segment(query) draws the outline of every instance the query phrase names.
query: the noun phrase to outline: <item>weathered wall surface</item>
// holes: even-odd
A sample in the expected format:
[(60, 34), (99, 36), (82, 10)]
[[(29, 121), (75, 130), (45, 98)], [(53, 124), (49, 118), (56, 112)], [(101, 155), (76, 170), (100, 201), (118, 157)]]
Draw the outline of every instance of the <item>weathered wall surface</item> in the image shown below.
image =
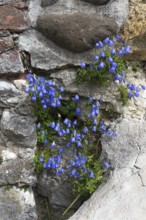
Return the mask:
[[(110, 177), (106, 183), (100, 186), (97, 190), (91, 197), (88, 201), (83, 204), (70, 220), (94, 220), (98, 219), (103, 220), (121, 220), (125, 219), (132, 220), (136, 220), (141, 219), (145, 220), (146, 212), (146, 181), (146, 135), (146, 91), (141, 96), (139, 100), (133, 100), (129, 101), (129, 105), (125, 107), (121, 118), (114, 122), (113, 125), (118, 133), (118, 137), (114, 139), (103, 137), (102, 142), (102, 153), (101, 158), (108, 158), (112, 166), (111, 169)], [(139, 70), (136, 74), (130, 70), (128, 80), (133, 83), (143, 83), (146, 81), (144, 73)]]
[[(45, 195), (45, 189), (49, 200), (61, 207), (68, 206), (71, 200), (65, 201), (66, 187), (61, 191), (64, 195), (63, 199), (57, 198), (58, 194), (55, 194), (49, 199), (49, 192), (54, 190), (57, 192), (56, 185), (49, 184), (48, 177), (45, 173), (40, 177), (38, 187), (35, 173), (33, 159), (37, 144), (35, 123), (36, 119), (33, 113), (33, 108), (28, 97), (23, 91), (25, 80), (25, 74), (29, 69), (44, 74), (58, 80), (59, 84), (63, 85), (68, 93), (73, 94), (77, 93), (86, 99), (89, 94), (95, 98), (103, 100), (105, 108), (110, 104), (118, 113), (122, 114), (121, 118), (113, 124), (120, 135), (118, 139), (108, 140), (103, 136), (103, 148), (102, 157), (110, 161), (114, 170), (111, 174), (110, 180), (103, 186), (94, 193), (90, 200), (85, 203), (71, 219), (90, 220), (121, 219), (144, 220), (146, 215), (145, 198), (145, 180), (146, 176), (145, 172), (146, 144), (145, 134), (146, 104), (146, 96), (145, 92), (138, 101), (131, 101), (126, 109), (121, 106), (116, 88), (113, 85), (105, 91), (95, 87), (87, 87), (87, 84), (77, 85), (74, 82), (76, 75), (74, 68), (79, 65), (82, 60), (89, 61), (92, 53), (92, 49), (97, 40), (105, 38), (106, 36), (116, 34), (122, 28), (126, 21), (128, 14), (128, 0), (95, 1), (94, 1), (62, 0), (29, 0), (1, 0), (0, 5), (0, 162), (0, 220), (29, 220), (42, 219), (32, 187), (36, 188), (40, 194)], [(135, 83), (140, 84), (144, 84), (145, 80), (145, 76), (143, 72), (138, 72), (134, 74), (131, 72), (131, 79)], [(141, 48), (146, 47), (145, 40)], [(59, 178), (59, 183), (58, 188), (62, 184)], [(141, 60), (146, 60), (144, 54)], [(47, 201), (42, 199), (43, 203)], [(135, 199), (135, 203), (131, 202)]]
[(26, 94), (22, 91), (23, 85), (23, 80), (12, 80), (0, 79), (0, 110), (1, 108), (0, 117), (0, 156), (1, 160), (0, 167), (0, 202), (1, 218), (2, 220), (11, 219), (37, 219), (35, 202), (33, 193), (32, 188), (36, 183), (36, 178), (34, 173), (34, 169), (33, 158), (36, 145), (36, 133), (34, 117), (33, 113), (33, 109), (29, 100)]

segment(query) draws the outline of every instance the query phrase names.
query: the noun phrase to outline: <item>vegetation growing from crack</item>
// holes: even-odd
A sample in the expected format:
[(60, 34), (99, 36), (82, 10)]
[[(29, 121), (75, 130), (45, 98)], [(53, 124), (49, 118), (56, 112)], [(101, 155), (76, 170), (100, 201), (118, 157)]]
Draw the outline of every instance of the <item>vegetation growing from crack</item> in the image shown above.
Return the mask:
[[(37, 118), (38, 121), (37, 126), (38, 150), (34, 158), (37, 173), (46, 170), (54, 175), (68, 175), (74, 183), (74, 192), (78, 194), (78, 197), (82, 195), (91, 195), (104, 180), (104, 171), (109, 168), (110, 164), (106, 161), (101, 162), (99, 159), (99, 154), (100, 138), (102, 134), (114, 137), (118, 135), (113, 131), (104, 122), (99, 113), (100, 111), (101, 100), (97, 100), (92, 97), (89, 97), (86, 108), (87, 108), (88, 112), (82, 120), (82, 112), (80, 106), (80, 98), (78, 94), (70, 97), (68, 101), (64, 101), (63, 96), (65, 91), (63, 87), (56, 87), (52, 80), (47, 80), (43, 77), (39, 77), (31, 74), (27, 74), (28, 85), (25, 89), (25, 92), (29, 94), (34, 105)], [(141, 89), (146, 89), (146, 88), (143, 84), (140, 88), (132, 84), (125, 85), (125, 63), (122, 58), (123, 53), (127, 55), (130, 51), (130, 46), (125, 46), (118, 50), (118, 53), (113, 47), (110, 52), (109, 47), (114, 45), (114, 41), (107, 38), (102, 42), (96, 43), (96, 48), (102, 48), (106, 44), (107, 51), (101, 51), (99, 56), (95, 55), (93, 64), (88, 66), (83, 61), (77, 76), (77, 82), (81, 83), (85, 81), (97, 81), (101, 85), (105, 85), (113, 81), (118, 82), (118, 87), (123, 105), (127, 105), (128, 98), (139, 97)], [(109, 111), (108, 114), (115, 114), (115, 112)], [(119, 40), (120, 36), (117, 36), (117, 40)]]
[[(64, 91), (63, 87), (56, 88), (51, 80), (46, 80), (42, 77), (38, 77), (30, 74), (27, 75), (29, 86), (24, 90), (30, 93), (31, 99), (33, 101), (38, 119), (37, 129), (38, 141), (38, 150), (34, 158), (37, 172), (46, 169), (57, 175), (67, 175), (74, 180), (75, 189), (74, 190), (80, 194), (90, 194), (94, 192), (97, 187), (103, 180), (103, 173), (104, 173), (103, 164), (99, 160), (97, 137), (100, 139), (100, 134), (106, 134), (112, 136), (116, 136), (116, 133), (112, 131), (107, 127), (99, 116), (99, 108), (101, 104), (99, 100), (94, 100), (91, 96), (87, 102), (87, 108), (89, 112), (84, 121), (80, 119), (81, 111), (79, 106), (80, 98), (78, 94), (73, 97), (66, 103), (62, 100), (62, 95)], [(65, 153), (72, 148), (72, 157), (67, 161), (64, 157)], [(108, 168), (108, 163), (104, 168)]]
[[(95, 54), (92, 60), (93, 60), (90, 64), (86, 64), (83, 60), (82, 62), (79, 69), (77, 71), (76, 83), (88, 82), (97, 83), (98, 86), (106, 86), (110, 84), (111, 82), (115, 82), (118, 86), (118, 90), (120, 93), (121, 100), (123, 105), (127, 104), (129, 98), (135, 97), (139, 97), (140, 95), (140, 91), (146, 88), (145, 86), (141, 86), (139, 87), (135, 85), (131, 84), (126, 85), (126, 81), (125, 79), (126, 77), (125, 72), (128, 67), (128, 63), (126, 60), (126, 56), (128, 56), (130, 52), (130, 46), (128, 46), (124, 43), (122, 46), (118, 46), (119, 41), (121, 40), (121, 36), (117, 36), (113, 39), (107, 38), (102, 42), (102, 41), (99, 41), (95, 46)], [(135, 71), (140, 67), (140, 63), (138, 62), (134, 65), (133, 66), (133, 70)]]

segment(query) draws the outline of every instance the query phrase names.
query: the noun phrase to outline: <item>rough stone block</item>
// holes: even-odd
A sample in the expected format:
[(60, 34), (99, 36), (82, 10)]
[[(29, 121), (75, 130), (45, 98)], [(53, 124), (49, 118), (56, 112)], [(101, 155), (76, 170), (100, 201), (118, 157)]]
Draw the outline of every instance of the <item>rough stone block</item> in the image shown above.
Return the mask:
[(18, 114), (14, 113), (9, 110), (5, 109), (2, 116), (1, 123), (1, 127), (2, 131), (8, 138), (8, 140), (13, 142), (17, 145), (22, 147), (31, 148), (35, 148), (37, 139), (36, 136), (36, 130), (35, 125), (33, 119), (29, 116), (22, 116)]
[(11, 35), (9, 35), (9, 33), (0, 32), (0, 53), (11, 49), (14, 47), (13, 39)]
[(114, 19), (106, 17), (102, 17), (98, 16), (95, 14), (88, 14), (81, 12), (76, 12), (71, 14), (67, 13), (66, 13), (59, 15), (54, 13), (54, 14), (49, 12), (44, 14), (38, 18), (37, 25), (37, 29), (41, 32), (47, 37), (58, 45), (68, 50), (78, 53), (86, 51), (93, 48), (98, 41), (112, 35), (116, 34), (119, 28)]
[(10, 74), (8, 75), (13, 74), (13, 75), (15, 74), (22, 73), (24, 72), (24, 68), (21, 60), (19, 52), (16, 50), (11, 50), (0, 54), (0, 74)]
[(37, 220), (38, 218), (36, 210), (35, 201), (32, 189), (31, 188), (25, 189), (27, 190), (14, 187), (8, 186), (10, 187), (4, 187), (0, 188), (0, 216), (1, 220)]
[(30, 23), (30, 21), (26, 12), (18, 9), (17, 8), (10, 5), (4, 5), (0, 6), (0, 30), (8, 30), (12, 32), (20, 32), (25, 30), (29, 27)]

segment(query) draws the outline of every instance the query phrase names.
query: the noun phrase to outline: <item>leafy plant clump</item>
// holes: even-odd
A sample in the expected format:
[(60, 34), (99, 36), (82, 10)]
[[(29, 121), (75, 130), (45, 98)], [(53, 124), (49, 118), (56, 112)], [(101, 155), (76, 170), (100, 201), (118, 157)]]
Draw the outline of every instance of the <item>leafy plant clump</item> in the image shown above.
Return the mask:
[(139, 97), (141, 91), (146, 89), (145, 85), (138, 86), (131, 84), (126, 84), (125, 76), (126, 78), (125, 72), (128, 66), (128, 63), (125, 58), (130, 52), (130, 46), (124, 45), (119, 47), (118, 44), (121, 39), (120, 35), (112, 39), (108, 38), (102, 41), (99, 41), (95, 46), (95, 57), (94, 55), (93, 60), (90, 64), (86, 64), (83, 60), (81, 63), (80, 67), (77, 71), (77, 75), (76, 80), (77, 83), (88, 82), (96, 83), (99, 85), (97, 86), (102, 86), (107, 85), (112, 82), (116, 82), (118, 85), (118, 89), (120, 93), (121, 100), (123, 105), (127, 105), (128, 99), (130, 99), (133, 97)]
[(122, 103), (124, 106), (127, 104), (128, 100), (128, 93), (127, 88), (122, 85), (120, 85), (118, 89), (119, 90)]
[[(78, 196), (63, 214), (63, 216), (80, 196), (90, 196), (104, 180), (104, 171), (109, 168), (110, 164), (106, 161), (101, 162), (99, 159), (100, 147), (101, 147), (100, 140), (101, 135), (107, 135), (113, 137), (117, 136), (116, 132), (112, 131), (109, 126), (106, 125), (100, 112), (101, 100), (97, 100), (90, 96), (87, 102), (86, 109), (89, 111), (82, 121), (82, 113), (80, 106), (80, 98), (78, 94), (72, 97), (69, 97), (68, 101), (63, 100), (64, 88), (62, 87), (56, 87), (52, 80), (47, 80), (43, 77), (39, 77), (31, 74), (27, 74), (27, 85), (24, 91), (29, 94), (34, 105), (35, 112), (37, 117), (37, 133), (38, 149), (35, 155), (34, 160), (37, 173), (46, 169), (50, 175), (67, 175), (72, 181), (74, 185), (74, 191)], [(112, 39), (106, 38), (102, 43), (101, 41), (96, 44), (95, 55), (91, 64), (87, 65), (83, 60), (80, 68), (78, 71), (76, 80), (78, 83), (87, 82), (95, 82), (101, 85), (106, 85), (113, 81), (117, 83), (123, 105), (127, 105), (128, 99), (135, 97), (139, 97), (141, 91), (146, 89), (145, 85), (138, 86), (133, 84), (126, 84), (125, 73), (127, 66), (124, 56), (130, 54), (130, 47), (125, 45), (118, 49), (117, 44), (121, 38), (118, 36)], [(111, 109), (107, 109), (104, 113), (108, 115), (108, 117), (115, 118), (119, 116)]]
[[(109, 126), (106, 126), (103, 120), (99, 114), (101, 102), (102, 101), (93, 99), (93, 97), (89, 97), (87, 104), (88, 113), (86, 116), (84, 122), (81, 118), (82, 112), (79, 106), (80, 98), (78, 94), (66, 101), (63, 100), (64, 88), (62, 87), (57, 88), (54, 84), (52, 80), (45, 80), (45, 78), (30, 74), (27, 74), (27, 80), (28, 84), (25, 89), (25, 92), (29, 94), (34, 105), (36, 114), (38, 120), (37, 125), (37, 129), (38, 149), (34, 158), (34, 161), (36, 165), (36, 171), (39, 172), (45, 169), (53, 175), (67, 175), (74, 181), (74, 191), (80, 195), (92, 194), (102, 182), (104, 178), (104, 171), (110, 167), (110, 165), (106, 160), (103, 164), (99, 159), (100, 137), (103, 134), (115, 137), (117, 134), (111, 130)], [(125, 75), (126, 63), (122, 57), (129, 54), (130, 50), (130, 46), (123, 46), (119, 49), (113, 48), (120, 39), (118, 35), (113, 41), (107, 38), (102, 42), (96, 43), (96, 53), (98, 48), (99, 49), (104, 48), (99, 55), (96, 54), (92, 64), (86, 65), (84, 61), (81, 63), (81, 67), (78, 72), (77, 79), (78, 82), (89, 81), (96, 81), (103, 85), (112, 81), (116, 81), (119, 85), (118, 89), (120, 93), (123, 105), (126, 105), (128, 98), (139, 97), (141, 91), (146, 89), (145, 85), (138, 86), (131, 84), (125, 84)], [(111, 117), (116, 116), (113, 111), (105, 112), (111, 116)]]
[[(29, 93), (34, 104), (38, 121), (37, 126), (38, 146), (38, 150), (34, 158), (34, 161), (36, 165), (36, 171), (40, 171), (44, 169), (48, 170), (50, 174), (61, 175), (68, 175), (74, 182), (74, 191), (81, 195), (92, 194), (100, 183), (103, 181), (104, 170), (110, 166), (109, 164), (102, 164), (99, 160), (99, 147), (101, 134), (105, 134), (111, 136), (116, 136), (116, 133), (106, 126), (103, 120), (99, 116), (99, 108), (101, 104), (99, 100), (94, 100), (91, 96), (87, 102), (88, 114), (85, 121), (79, 120), (82, 113), (79, 106), (80, 98), (78, 94), (73, 97), (65, 104), (62, 97), (64, 91), (63, 87), (56, 88), (51, 80), (46, 80), (42, 77), (38, 77), (34, 75), (28, 74), (27, 77), (28, 81), (28, 85), (25, 89), (25, 92)], [(69, 151), (70, 158), (65, 158)]]
[(104, 85), (108, 84), (113, 81), (117, 81), (121, 83), (125, 82), (125, 72), (127, 65), (126, 59), (125, 61), (124, 56), (129, 54), (130, 52), (130, 46), (123, 45), (118, 50), (118, 43), (121, 39), (120, 35), (115, 37), (114, 39), (106, 38), (103, 42), (99, 41), (95, 46), (95, 55), (91, 64), (86, 64), (83, 60), (82, 62), (80, 67), (81, 67), (77, 72), (77, 76), (76, 81), (79, 83), (86, 81), (89, 82), (96, 82), (100, 85)]

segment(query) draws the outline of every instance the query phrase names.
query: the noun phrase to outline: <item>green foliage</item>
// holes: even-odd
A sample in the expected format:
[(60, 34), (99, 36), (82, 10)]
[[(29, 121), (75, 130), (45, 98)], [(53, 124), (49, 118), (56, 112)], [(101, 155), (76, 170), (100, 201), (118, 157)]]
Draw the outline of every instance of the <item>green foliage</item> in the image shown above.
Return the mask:
[[(35, 114), (37, 118), (37, 133), (38, 149), (35, 155), (34, 160), (37, 172), (41, 172), (45, 168), (52, 175), (59, 175), (63, 174), (68, 176), (75, 181), (75, 192), (81, 195), (91, 194), (95, 191), (97, 187), (103, 180), (103, 174), (104, 172), (101, 164), (99, 161), (99, 147), (101, 134), (107, 134), (111, 136), (115, 136), (115, 132), (111, 131), (104, 123), (101, 119), (99, 113), (99, 107), (101, 104), (100, 100), (94, 100), (93, 97), (89, 97), (87, 106), (88, 112), (87, 116), (84, 121), (78, 116), (81, 116), (81, 110), (79, 107), (80, 98), (78, 94), (66, 101), (61, 100), (64, 98), (59, 94), (64, 92), (64, 87), (56, 88), (51, 80), (46, 80), (42, 77), (38, 77), (35, 75), (28, 74), (27, 76), (29, 84), (29, 87), (25, 88), (25, 92), (29, 93), (34, 104)], [(71, 151), (72, 155), (69, 155)]]
[(105, 118), (112, 119), (117, 119), (120, 115), (118, 112), (113, 109), (109, 108), (109, 109), (102, 110), (102, 112)]
[(25, 185), (20, 187), (19, 187), (21, 191), (22, 191), (26, 192), (29, 188), (30, 187)]
[(75, 109), (77, 105), (76, 103), (71, 101), (71, 99), (70, 99), (67, 101), (62, 102), (62, 104), (58, 110), (60, 115), (65, 118), (66, 117), (68, 117), (70, 119), (74, 119), (75, 117)]
[[(38, 149), (34, 156), (35, 168), (36, 172), (39, 172), (43, 170), (43, 164), (45, 162), (47, 162), (50, 157), (57, 154), (57, 149), (52, 149), (47, 146), (43, 146), (45, 145), (43, 144), (45, 140), (46, 139), (50, 141), (50, 143), (53, 142), (54, 139), (56, 139), (56, 132), (48, 126), (52, 121), (57, 122), (61, 116), (61, 120), (66, 117), (72, 120), (74, 120), (75, 116), (75, 113), (76, 103), (73, 103), (70, 98), (70, 100), (62, 102), (62, 105), (58, 108), (49, 108), (45, 110), (44, 111), (38, 99), (37, 102), (34, 103), (35, 114), (37, 117), (37, 121), (41, 123), (41, 127), (38, 131), (37, 129), (37, 137)], [(43, 163), (41, 162), (39, 162), (39, 158), (41, 157), (45, 158), (44, 159)], [(45, 133), (45, 135), (43, 137), (42, 132), (43, 130)]]
[(139, 70), (139, 67), (140, 69), (142, 65), (140, 61), (136, 61), (132, 63), (132, 69), (135, 73), (136, 72)]
[(6, 184), (6, 190), (8, 191), (12, 190), (13, 186), (13, 185), (8, 184), (7, 186)]
[(118, 89), (120, 93), (121, 100), (124, 107), (127, 103), (128, 101), (128, 92), (126, 87), (122, 85), (121, 84), (118, 88)]
[[(126, 62), (123, 57), (119, 56), (118, 56), (117, 52), (116, 54), (112, 56), (114, 62), (118, 65), (116, 68), (116, 72), (112, 73), (108, 70), (111, 68), (111, 64), (112, 63), (108, 62), (108, 58), (111, 57), (111, 48), (110, 48), (106, 45), (103, 50), (104, 54), (105, 52), (105, 57), (101, 58), (100, 55), (100, 51), (96, 50), (95, 51), (95, 56), (97, 56), (100, 58), (96, 61), (94, 61), (89, 64), (90, 65), (86, 65), (86, 68), (80, 68), (77, 70), (77, 74), (76, 81), (78, 83), (86, 82), (97, 83), (97, 84), (102, 86), (110, 84), (114, 79), (116, 75), (116, 73), (120, 74), (122, 72), (126, 70), (127, 63)], [(100, 68), (99, 66), (102, 61), (104, 64), (104, 68)]]
[(86, 164), (86, 167), (92, 170), (93, 170), (94, 174), (94, 178), (90, 178), (88, 177), (90, 176), (83, 172), (82, 175), (82, 177), (77, 181), (75, 181), (74, 186), (74, 192), (76, 192), (78, 194), (85, 196), (93, 193), (102, 182), (103, 182), (104, 178), (103, 173), (104, 175), (104, 170), (103, 170), (101, 162), (98, 160), (96, 156), (92, 155), (91, 156), (87, 156), (88, 160)]
[[(43, 163), (44, 162), (46, 162), (47, 162), (50, 157), (56, 154), (56, 149), (51, 149), (47, 147), (46, 148), (42, 147), (39, 147), (37, 152), (36, 152), (34, 157), (35, 167), (36, 172), (38, 173), (43, 170)], [(39, 161), (40, 156), (41, 157), (45, 158), (44, 159), (43, 162)]]
[[(57, 121), (58, 119), (58, 113), (61, 117), (60, 120), (60, 124), (62, 119), (62, 118), (66, 118), (66, 117), (73, 121), (75, 118), (75, 109), (77, 105), (77, 103), (75, 103), (70, 100), (63, 103), (61, 107), (57, 109), (53, 109), (52, 113), (51, 108), (48, 110), (43, 110), (38, 102), (35, 103), (35, 109), (38, 120), (41, 124), (41, 128), (37, 130), (38, 149), (35, 155), (34, 159), (35, 165), (35, 169), (37, 173), (41, 172), (43, 169), (43, 164), (48, 161), (48, 159), (57, 154), (57, 148), (53, 149), (49, 148), (49, 146), (44, 146), (44, 140), (47, 139), (51, 142), (56, 138), (54, 130), (49, 127), (48, 124), (49, 124), (53, 121)], [(85, 165), (88, 169), (93, 171), (95, 176), (94, 178), (90, 178), (88, 174), (79, 171), (82, 177), (80, 180), (76, 180), (74, 186), (74, 191), (82, 195), (91, 194), (95, 191), (97, 187), (101, 184), (104, 178), (103, 177), (103, 172), (104, 174), (101, 163), (98, 159), (99, 155), (98, 148), (99, 150), (99, 148), (98, 144), (94, 143), (95, 144), (90, 144), (85, 147), (84, 146), (83, 155), (87, 156), (87, 161)], [(83, 126), (91, 127), (90, 123), (91, 123), (88, 118), (84, 121), (86, 122), (80, 121), (82, 122), (78, 121), (78, 124), (76, 128), (79, 133)], [(92, 133), (87, 134), (87, 139), (93, 139)], [(92, 105), (91, 103), (87, 102), (87, 106), (88, 110), (90, 110)], [(100, 134), (96, 133), (96, 139), (100, 138)], [(44, 159), (41, 163), (39, 159), (41, 157), (45, 158)], [(45, 131), (45, 135), (43, 137), (42, 135), (42, 131)]]
[(85, 82), (98, 83), (98, 84), (103, 86), (108, 84), (112, 81), (112, 77), (113, 78), (111, 74), (110, 74), (106, 71), (101, 70), (97, 72), (95, 69), (90, 70), (90, 69), (89, 65), (86, 69), (78, 69), (77, 72), (76, 82), (79, 83)]

